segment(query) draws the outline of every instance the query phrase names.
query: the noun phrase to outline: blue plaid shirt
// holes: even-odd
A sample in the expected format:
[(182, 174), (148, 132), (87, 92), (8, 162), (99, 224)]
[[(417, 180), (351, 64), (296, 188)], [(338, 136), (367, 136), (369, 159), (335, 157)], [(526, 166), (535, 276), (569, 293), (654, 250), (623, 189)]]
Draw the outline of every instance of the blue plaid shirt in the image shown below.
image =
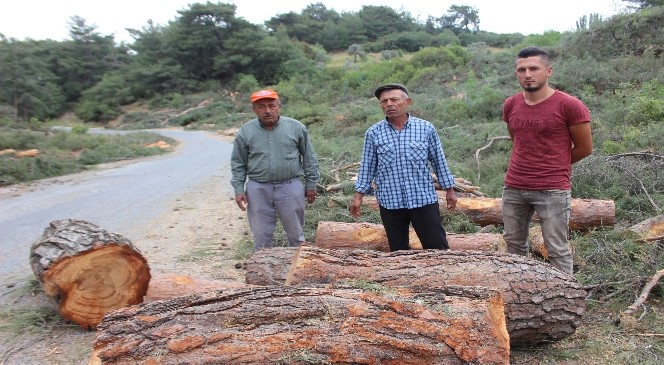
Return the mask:
[(454, 186), (454, 178), (449, 169), (440, 140), (434, 126), (429, 121), (410, 116), (403, 129), (399, 131), (394, 129), (385, 118), (372, 126), (366, 131), (359, 173), (355, 186), (355, 191), (364, 194), (371, 193), (372, 189), (371, 184), (374, 179), (377, 187), (375, 193), (378, 203), (383, 207), (389, 209), (412, 209), (438, 202), (438, 197), (435, 191), (431, 174), (430, 165), (434, 170), (441, 186), (446, 189)]

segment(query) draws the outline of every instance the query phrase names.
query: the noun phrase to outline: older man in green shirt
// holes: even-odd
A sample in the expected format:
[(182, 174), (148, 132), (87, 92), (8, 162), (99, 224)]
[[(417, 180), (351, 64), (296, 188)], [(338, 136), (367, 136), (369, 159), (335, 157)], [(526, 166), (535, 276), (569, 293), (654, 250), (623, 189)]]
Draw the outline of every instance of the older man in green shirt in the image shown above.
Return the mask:
[(247, 212), (255, 250), (273, 247), (273, 235), (276, 228), (277, 213), (289, 242), (289, 246), (299, 246), (304, 240), (303, 226), (304, 222), (305, 198), (308, 203), (314, 203), (316, 196), (316, 187), (319, 177), (318, 162), (306, 126), (297, 120), (280, 115), (281, 104), (277, 93), (273, 90), (261, 90), (252, 94), (250, 98), (256, 118), (244, 124), (239, 130), (235, 138), (231, 160), (232, 177), (231, 182), (235, 192), (235, 199), (239, 208)]

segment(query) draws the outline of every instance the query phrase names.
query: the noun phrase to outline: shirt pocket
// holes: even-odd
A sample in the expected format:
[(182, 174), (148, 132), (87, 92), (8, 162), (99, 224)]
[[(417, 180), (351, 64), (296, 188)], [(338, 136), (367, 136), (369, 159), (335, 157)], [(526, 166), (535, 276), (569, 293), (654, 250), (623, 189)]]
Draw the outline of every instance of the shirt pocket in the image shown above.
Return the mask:
[(410, 148), (408, 154), (410, 160), (414, 162), (423, 162), (428, 160), (428, 148), (427, 143), (419, 141), (415, 141), (410, 143)]
[(299, 151), (297, 147), (296, 141), (290, 140), (286, 140), (281, 143), (281, 151), (280, 151), (284, 159), (290, 161), (288, 162), (295, 160), (299, 158)]
[(380, 168), (385, 168), (391, 166), (395, 162), (396, 156), (394, 150), (390, 146), (385, 145), (385, 146), (377, 146), (378, 166)]

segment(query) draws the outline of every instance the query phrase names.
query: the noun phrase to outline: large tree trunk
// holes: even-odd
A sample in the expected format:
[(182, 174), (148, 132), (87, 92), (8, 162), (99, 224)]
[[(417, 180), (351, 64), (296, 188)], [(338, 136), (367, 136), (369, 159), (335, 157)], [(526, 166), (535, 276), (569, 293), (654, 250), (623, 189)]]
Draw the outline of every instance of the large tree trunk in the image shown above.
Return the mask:
[(117, 365), (152, 364), (298, 364), (303, 363), (330, 364), (479, 364), (509, 364), (509, 341), (505, 326), (502, 298), (498, 291), (488, 291), (484, 288), (429, 288), (422, 292), (406, 289), (363, 290), (351, 287), (329, 289), (273, 286), (210, 292), (111, 311), (98, 327), (91, 364)]
[[(362, 249), (389, 252), (390, 250), (385, 231), (383, 225), (368, 223), (351, 223), (324, 221), (320, 221), (317, 226), (315, 242), (316, 247), (332, 249)], [(482, 233), (466, 234), (446, 233), (450, 250), (457, 250), (499, 251), (506, 252), (505, 244), (501, 234)], [(409, 232), (409, 242), (411, 249), (422, 249), (421, 242), (412, 227)]]
[(255, 285), (283, 285), (298, 248), (296, 247), (274, 247), (276, 248), (263, 249), (255, 252), (245, 261), (245, 283)]
[(504, 299), (508, 330), (512, 345), (526, 345), (563, 339), (573, 333), (579, 324), (585, 309), (586, 292), (574, 277), (559, 270), (548, 264), (522, 256), (496, 252), (426, 250), (418, 251), (399, 251), (391, 253), (362, 250), (327, 250), (302, 245), (296, 253), (285, 283), (287, 285), (317, 285), (338, 283), (348, 279), (362, 279), (393, 287), (436, 287), (450, 285), (482, 286), (502, 291)]
[(87, 329), (95, 327), (109, 310), (115, 309), (142, 302), (150, 280), (150, 270), (146, 260), (135, 246), (126, 238), (118, 234), (109, 232), (91, 223), (79, 220), (64, 219), (51, 222), (42, 235), (31, 247), (30, 258), (32, 269), (47, 295), (59, 300), (59, 312), (65, 318)]
[[(615, 203), (611, 200), (579, 199), (572, 199), (572, 210), (570, 218), (570, 229), (575, 230), (585, 230), (596, 227), (607, 226), (613, 226), (615, 222)], [(470, 221), (482, 226), (497, 224), (502, 224), (502, 198), (466, 197), (459, 197), (453, 214), (462, 214), (468, 217)], [(445, 191), (438, 191), (441, 214), (452, 214), (445, 207)], [(375, 197), (366, 197), (363, 201), (363, 205), (374, 209), (378, 209), (378, 205)], [(534, 220), (538, 222), (539, 218), (536, 214)]]

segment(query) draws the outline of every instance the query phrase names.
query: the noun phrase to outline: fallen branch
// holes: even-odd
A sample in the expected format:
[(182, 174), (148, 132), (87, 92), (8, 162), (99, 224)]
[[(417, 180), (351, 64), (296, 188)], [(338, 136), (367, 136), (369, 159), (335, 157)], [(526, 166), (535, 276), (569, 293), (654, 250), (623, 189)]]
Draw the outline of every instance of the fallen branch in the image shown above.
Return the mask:
[(341, 170), (346, 170), (352, 168), (357, 167), (361, 164), (358, 162), (356, 162), (354, 163), (336, 168), (329, 171), (329, 173), (333, 173), (343, 171)]
[(661, 212), (661, 208), (657, 205), (648, 192), (648, 191), (645, 187), (642, 180), (640, 179), (633, 173), (628, 169), (622, 169), (628, 172), (632, 177), (638, 181), (642, 190), (653, 207), (658, 213)]
[(642, 152), (632, 152), (630, 153), (626, 153), (609, 156), (605, 159), (608, 161), (613, 160), (624, 157), (635, 156), (642, 156), (654, 158), (663, 159), (664, 161), (664, 156), (650, 153)]
[(477, 166), (477, 181), (479, 184), (480, 178), (480, 162), (479, 158), (480, 152), (491, 147), (495, 140), (511, 140), (510, 136), (499, 136), (497, 137), (493, 137), (488, 139), (489, 143), (475, 151), (475, 158)]
[(623, 313), (623, 315), (629, 315), (634, 313), (637, 309), (640, 306), (646, 301), (650, 292), (664, 274), (664, 269), (660, 269), (662, 270), (657, 271), (650, 280), (645, 286), (636, 301), (626, 309)]
[(646, 333), (642, 334), (636, 333), (624, 333), (624, 335), (633, 336), (652, 337), (664, 337), (664, 334), (656, 333)]

